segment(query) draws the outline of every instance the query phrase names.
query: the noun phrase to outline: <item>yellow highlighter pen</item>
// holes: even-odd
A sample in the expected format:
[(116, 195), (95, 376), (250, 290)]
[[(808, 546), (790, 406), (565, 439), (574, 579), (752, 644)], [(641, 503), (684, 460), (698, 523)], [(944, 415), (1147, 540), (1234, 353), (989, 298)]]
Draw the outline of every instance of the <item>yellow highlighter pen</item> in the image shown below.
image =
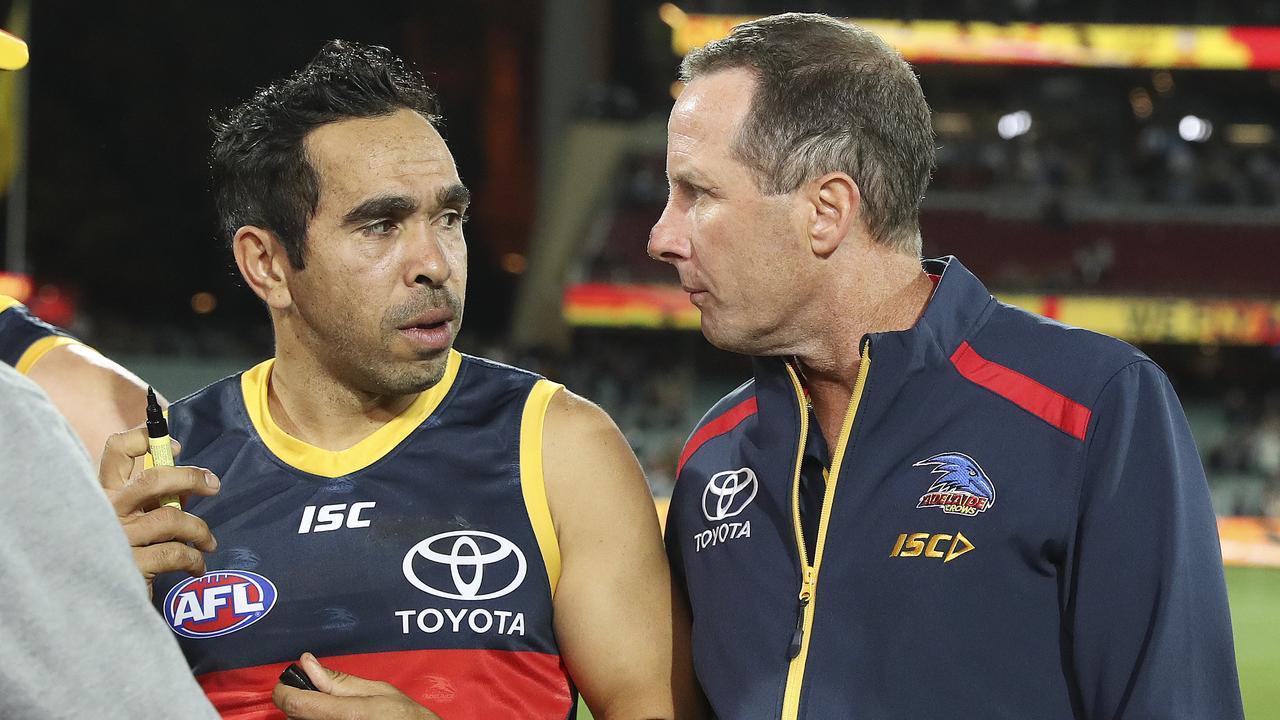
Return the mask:
[[(172, 467), (174, 463), (172, 453), (171, 440), (168, 433), (167, 422), (152, 387), (148, 385), (146, 415), (146, 424), (148, 435), (149, 452), (152, 466), (157, 467)], [(177, 496), (162, 498), (162, 505), (169, 506), (181, 510), (181, 503)]]

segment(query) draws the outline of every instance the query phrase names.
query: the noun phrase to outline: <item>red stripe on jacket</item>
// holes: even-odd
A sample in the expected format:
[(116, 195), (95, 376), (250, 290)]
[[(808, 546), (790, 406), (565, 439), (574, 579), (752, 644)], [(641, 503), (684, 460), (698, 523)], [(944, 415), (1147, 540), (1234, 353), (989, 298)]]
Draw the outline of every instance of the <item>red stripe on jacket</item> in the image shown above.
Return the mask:
[(1077, 439), (1084, 441), (1091, 415), (1091, 410), (1023, 374), (982, 357), (966, 341), (960, 345), (950, 358), (952, 363), (965, 378), (999, 395)]
[[(370, 679), (385, 681), (444, 718), (451, 720), (491, 720), (495, 718), (532, 718), (562, 720), (570, 713), (571, 694), (566, 672), (558, 656), (536, 652), (456, 649), (383, 652), (319, 658), (326, 667)], [(272, 704), (271, 693), (288, 662), (206, 673), (196, 678), (222, 717), (238, 720), (284, 720), (285, 715)]]
[(704, 444), (710, 440), (731, 430), (744, 420), (757, 412), (757, 399), (753, 395), (706, 424), (697, 431), (686, 444), (680, 456), (677, 467), (676, 477), (678, 478), (687, 460)]

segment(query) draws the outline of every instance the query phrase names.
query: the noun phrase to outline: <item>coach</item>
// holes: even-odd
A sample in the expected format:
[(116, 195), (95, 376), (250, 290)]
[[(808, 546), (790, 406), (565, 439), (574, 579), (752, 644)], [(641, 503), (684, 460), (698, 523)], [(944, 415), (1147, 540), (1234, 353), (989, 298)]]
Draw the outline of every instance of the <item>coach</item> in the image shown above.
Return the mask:
[(710, 343), (754, 357), (754, 377), (708, 411), (682, 453), (667, 532), (668, 553), (692, 614), (695, 671), (713, 712), (721, 718), (1037, 718), (1242, 718), (1220, 551), (1205, 477), (1180, 404), (1162, 370), (1138, 350), (1113, 338), (1059, 324), (1000, 303), (956, 258), (922, 261), (917, 211), (934, 163), (930, 112), (911, 68), (873, 33), (818, 15), (787, 14), (750, 22), (685, 58), (680, 73), (686, 85), (670, 116), (667, 157), (671, 197), (649, 240), (650, 255), (676, 267)]

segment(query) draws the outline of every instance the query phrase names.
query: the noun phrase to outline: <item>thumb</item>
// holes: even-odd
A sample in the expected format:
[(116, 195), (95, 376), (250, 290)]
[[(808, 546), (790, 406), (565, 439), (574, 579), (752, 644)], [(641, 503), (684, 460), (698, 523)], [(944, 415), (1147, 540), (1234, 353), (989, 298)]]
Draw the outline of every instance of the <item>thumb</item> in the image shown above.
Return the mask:
[(331, 695), (340, 697), (369, 696), (386, 694), (387, 684), (369, 680), (325, 667), (308, 651), (301, 656), (300, 664), (318, 691)]

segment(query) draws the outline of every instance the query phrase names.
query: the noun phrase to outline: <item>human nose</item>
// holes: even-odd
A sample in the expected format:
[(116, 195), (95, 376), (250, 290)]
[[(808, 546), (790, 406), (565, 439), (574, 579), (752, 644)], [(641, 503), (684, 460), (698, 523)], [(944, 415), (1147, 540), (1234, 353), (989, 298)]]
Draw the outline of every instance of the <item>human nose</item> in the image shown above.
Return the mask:
[(690, 258), (689, 233), (681, 213), (670, 198), (660, 217), (650, 232), (646, 250), (650, 258), (673, 264), (679, 260)]
[(410, 258), (406, 275), (407, 284), (412, 285), (418, 284), (436, 287), (443, 286), (453, 274), (452, 258), (440, 240), (434, 227), (428, 224), (419, 225), (411, 238), (409, 254)]

